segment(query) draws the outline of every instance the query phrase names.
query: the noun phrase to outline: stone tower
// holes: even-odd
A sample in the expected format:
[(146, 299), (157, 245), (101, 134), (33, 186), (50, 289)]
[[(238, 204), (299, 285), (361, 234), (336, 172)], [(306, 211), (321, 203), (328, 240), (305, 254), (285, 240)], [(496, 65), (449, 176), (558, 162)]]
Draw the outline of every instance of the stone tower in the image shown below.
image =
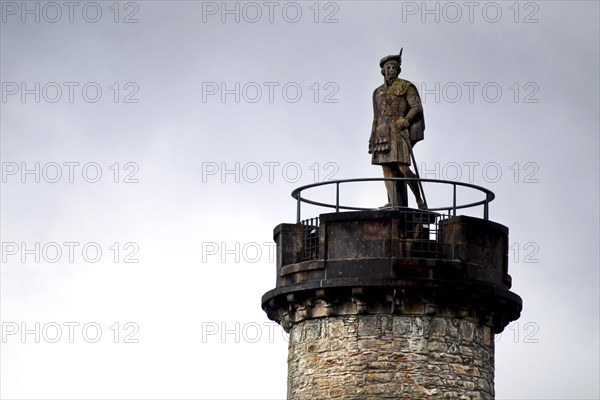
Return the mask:
[[(298, 189), (292, 194), (298, 199), (298, 224), (279, 224), (273, 232), (277, 248), (276, 287), (262, 297), (262, 306), (269, 318), (279, 323), (289, 334), (288, 377), (288, 399), (494, 399), (494, 334), (502, 331), (507, 324), (520, 316), (522, 299), (510, 291), (511, 279), (508, 273), (508, 228), (487, 219), (488, 203), (495, 196), (484, 188), (474, 187), (486, 193), (486, 200), (465, 206), (453, 205), (441, 213), (404, 207), (387, 209), (338, 212), (342, 208), (336, 200), (336, 212), (322, 214), (317, 218), (300, 221), (301, 191), (318, 184)], [(456, 211), (474, 205), (484, 205), (484, 218), (456, 215)]]

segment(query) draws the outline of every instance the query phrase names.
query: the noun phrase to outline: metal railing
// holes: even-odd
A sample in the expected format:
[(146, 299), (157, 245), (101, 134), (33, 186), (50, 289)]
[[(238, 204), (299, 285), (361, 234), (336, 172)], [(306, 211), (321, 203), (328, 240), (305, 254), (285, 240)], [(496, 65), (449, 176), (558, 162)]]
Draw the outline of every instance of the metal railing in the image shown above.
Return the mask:
[(301, 260), (315, 259), (318, 257), (319, 243), (319, 217), (310, 218), (300, 222), (302, 226), (302, 250), (300, 256)]
[[(441, 242), (442, 236), (440, 223), (447, 217), (443, 214), (422, 210), (417, 210), (405, 208), (400, 210), (400, 214), (397, 217), (399, 232), (398, 240), (400, 238), (402, 257), (411, 258), (446, 259), (450, 258), (449, 244)], [(320, 222), (318, 217), (302, 220), (300, 223), (302, 230), (302, 246), (298, 256), (298, 261), (316, 260), (326, 255), (319, 254), (320, 238)]]
[[(333, 208), (337, 213), (341, 210), (366, 211), (379, 209), (376, 207), (369, 208), (344, 205), (340, 204), (340, 185), (361, 182), (384, 181), (398, 181), (402, 182), (417, 181), (423, 183), (432, 183), (452, 186), (452, 204), (447, 206), (431, 208), (427, 211), (447, 211), (448, 216), (456, 216), (456, 210), (483, 206), (483, 218), (488, 221), (489, 215), (489, 203), (494, 200), (495, 196), (493, 192), (483, 187), (472, 184), (454, 181), (416, 178), (358, 178), (354, 179), (337, 180), (314, 183), (296, 188), (291, 194), (293, 198), (297, 200), (297, 223), (301, 223), (301, 204), (305, 203), (328, 208)], [(302, 192), (309, 189), (328, 185), (336, 185), (335, 203), (328, 203), (312, 200), (302, 196)], [(457, 187), (463, 187), (476, 190), (485, 195), (483, 200), (462, 204), (457, 204)], [(406, 208), (397, 205), (397, 199), (393, 198), (391, 204), (391, 208)]]

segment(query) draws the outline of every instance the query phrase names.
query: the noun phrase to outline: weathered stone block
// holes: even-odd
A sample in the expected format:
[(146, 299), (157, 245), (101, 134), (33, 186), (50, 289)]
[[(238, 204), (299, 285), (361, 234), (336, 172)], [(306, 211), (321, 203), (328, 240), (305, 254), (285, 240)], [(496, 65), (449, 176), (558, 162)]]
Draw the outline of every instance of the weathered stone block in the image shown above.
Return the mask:
[(474, 329), (474, 324), (471, 322), (466, 320), (462, 320), (461, 322), (460, 320), (460, 336), (463, 341), (467, 341), (469, 342), (473, 341)]
[(443, 318), (437, 317), (435, 317), (431, 319), (428, 332), (429, 336), (433, 337), (434, 338), (441, 337), (446, 335), (446, 320)]

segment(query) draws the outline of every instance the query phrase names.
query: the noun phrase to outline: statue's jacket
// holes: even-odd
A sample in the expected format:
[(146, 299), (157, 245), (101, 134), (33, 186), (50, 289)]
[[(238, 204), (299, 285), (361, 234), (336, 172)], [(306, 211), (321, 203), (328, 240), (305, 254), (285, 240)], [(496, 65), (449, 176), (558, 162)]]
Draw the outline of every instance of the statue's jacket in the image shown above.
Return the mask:
[[(391, 85), (384, 84), (377, 88), (373, 94), (374, 118), (369, 146), (372, 156), (372, 164), (401, 163), (410, 165), (410, 148), (423, 138), (425, 127), (423, 113), (423, 109), (417, 88), (409, 81), (397, 78)], [(408, 121), (409, 125), (408, 129), (400, 129), (396, 123), (401, 116)]]

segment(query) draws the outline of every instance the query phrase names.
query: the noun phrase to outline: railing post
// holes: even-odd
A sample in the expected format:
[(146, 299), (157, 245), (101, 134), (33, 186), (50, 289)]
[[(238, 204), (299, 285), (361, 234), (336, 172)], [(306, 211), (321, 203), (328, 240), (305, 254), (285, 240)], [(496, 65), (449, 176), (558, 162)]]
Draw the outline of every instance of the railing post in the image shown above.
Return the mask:
[(299, 224), (301, 220), (301, 192), (299, 191), (297, 195), (298, 195), (297, 200), (297, 224)]
[(453, 216), (456, 216), (456, 184), (453, 184)]
[[(391, 209), (394, 210), (396, 206), (396, 181), (393, 180), (391, 181), (392, 185), (392, 196)], [(387, 182), (384, 177), (384, 183), (388, 183)]]
[(336, 182), (336, 213), (339, 212), (339, 182)]
[(488, 195), (486, 192), (486, 199), (484, 205), (484, 220), (488, 220), (489, 218), (489, 206)]

